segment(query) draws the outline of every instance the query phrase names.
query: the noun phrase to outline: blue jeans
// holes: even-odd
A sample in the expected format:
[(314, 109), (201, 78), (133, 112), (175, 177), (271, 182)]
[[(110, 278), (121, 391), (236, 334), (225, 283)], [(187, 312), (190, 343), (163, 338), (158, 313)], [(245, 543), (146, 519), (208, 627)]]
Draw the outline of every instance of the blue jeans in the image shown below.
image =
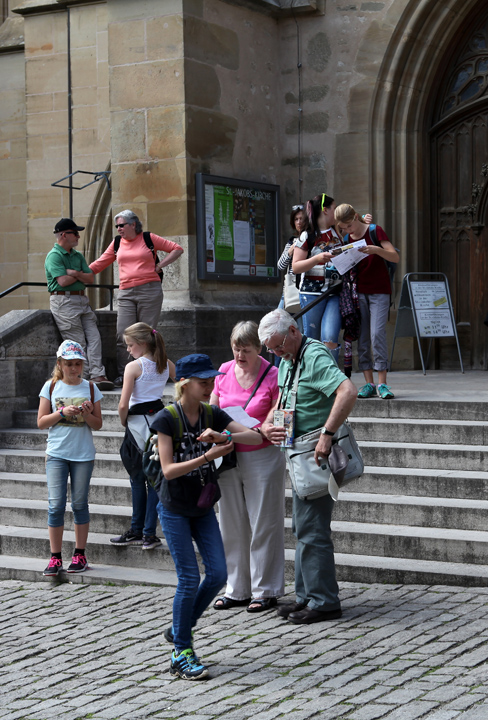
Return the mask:
[[(223, 545), (218, 523), (213, 509), (199, 517), (187, 517), (167, 510), (160, 502), (157, 507), (162, 528), (176, 568), (178, 582), (173, 605), (173, 628), (175, 652), (179, 654), (182, 650), (192, 647), (191, 631), (212, 600), (227, 581), (227, 570)], [(205, 567), (205, 577), (200, 583), (200, 573), (192, 539), (194, 539)]]
[(46, 469), (48, 492), (48, 527), (63, 527), (67, 496), (68, 475), (71, 480), (71, 504), (75, 524), (85, 524), (89, 522), (88, 496), (90, 479), (93, 471), (94, 461), (76, 462), (47, 455), (46, 460)]
[(133, 509), (131, 524), (131, 532), (137, 535), (142, 535), (152, 537), (156, 535), (158, 497), (156, 492), (153, 487), (149, 484), (142, 470), (138, 470), (133, 472), (130, 477)]
[[(302, 316), (304, 333), (308, 337), (326, 342), (338, 343), (339, 335), (342, 323), (339, 304), (339, 295), (325, 296), (322, 302), (320, 302)], [(302, 309), (306, 308), (313, 300), (317, 299), (317, 295), (300, 293), (300, 302)], [(339, 351), (338, 347), (331, 351), (334, 358), (337, 362)]]

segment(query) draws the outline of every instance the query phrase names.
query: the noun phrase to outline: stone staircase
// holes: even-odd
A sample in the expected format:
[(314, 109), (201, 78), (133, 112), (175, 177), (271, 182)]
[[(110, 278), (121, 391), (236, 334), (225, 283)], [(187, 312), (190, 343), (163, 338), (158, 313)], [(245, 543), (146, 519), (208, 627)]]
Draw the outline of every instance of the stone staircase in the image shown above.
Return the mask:
[[(488, 510), (488, 424), (485, 420), (488, 403), (358, 400), (351, 420), (365, 459), (366, 475), (343, 491), (335, 508), (333, 525), (338, 577), (345, 581), (488, 586), (488, 533), (485, 529)], [(130, 484), (117, 453), (123, 436), (116, 411), (119, 394), (106, 392), (103, 402), (104, 430), (95, 433), (97, 455), (90, 493), (91, 523), (87, 555), (92, 569), (81, 575), (63, 575), (61, 579), (79, 583), (142, 583), (176, 585), (173, 563), (166, 546), (143, 552), (140, 547), (117, 548), (108, 539), (129, 527), (131, 513)], [(53, 581), (41, 574), (49, 556), (46, 489), (44, 470), (45, 433), (36, 428), (36, 411), (24, 410), (15, 413), (16, 429), (0, 429), (0, 578)], [(291, 532), (291, 490), (286, 491), (286, 580), (294, 581), (294, 539)], [(63, 557), (67, 563), (73, 548), (72, 516), (67, 512)]]

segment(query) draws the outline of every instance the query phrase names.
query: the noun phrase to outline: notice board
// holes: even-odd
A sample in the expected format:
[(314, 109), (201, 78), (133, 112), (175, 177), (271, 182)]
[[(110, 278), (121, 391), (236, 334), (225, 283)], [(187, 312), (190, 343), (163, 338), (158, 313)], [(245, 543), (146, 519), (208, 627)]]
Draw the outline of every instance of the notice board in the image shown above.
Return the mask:
[(454, 337), (455, 335), (452, 319), (452, 311), (445, 281), (411, 281), (410, 286), (413, 308), (416, 315), (420, 337)]
[(279, 233), (279, 186), (258, 182), (254, 182), (196, 173), (196, 197), (198, 276), (201, 280), (216, 280), (278, 283), (280, 279), (277, 266)]

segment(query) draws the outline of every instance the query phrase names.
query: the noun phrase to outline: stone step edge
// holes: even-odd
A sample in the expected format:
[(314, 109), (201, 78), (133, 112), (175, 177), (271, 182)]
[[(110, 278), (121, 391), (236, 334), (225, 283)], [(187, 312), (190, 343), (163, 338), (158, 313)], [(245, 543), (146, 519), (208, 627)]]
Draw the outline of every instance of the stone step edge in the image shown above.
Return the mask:
[[(354, 555), (335, 553), (335, 561), (337, 566), (362, 567), (368, 564), (371, 568), (378, 569), (383, 569), (398, 570), (406, 572), (428, 573), (436, 575), (456, 576), (470, 578), (484, 578), (488, 583), (488, 565), (479, 565), (408, 559), (383, 556)], [(285, 557), (287, 552), (289, 553), (294, 551), (285, 551)]]
[[(476, 530), (468, 530), (444, 528), (429, 528), (420, 526), (400, 525), (388, 523), (382, 524), (332, 520), (331, 527), (333, 532), (396, 537), (406, 537), (414, 539), (430, 539), (454, 542), (488, 543), (488, 531)], [(27, 537), (37, 539), (48, 539), (48, 527), (39, 527), (8, 525), (0, 525), (0, 536), (17, 537)], [(116, 531), (109, 534), (91, 531), (89, 535), (89, 542), (110, 546), (110, 537), (116, 536)], [(64, 533), (65, 540), (74, 542), (74, 532), (67, 528)], [(288, 517), (284, 517), (284, 528), (291, 529), (292, 519)], [(159, 526), (158, 530), (161, 536), (163, 547), (167, 546)], [(128, 524), (130, 521), (130, 510), (127, 514)], [(120, 527), (121, 532), (125, 529)]]
[(172, 571), (157, 570), (97, 564), (89, 567), (84, 573), (70, 573), (62, 572), (58, 577), (44, 577), (42, 573), (46, 566), (47, 558), (41, 559), (0, 555), (0, 579), (14, 579), (50, 582), (54, 584), (64, 583), (81, 584), (138, 585), (150, 585), (166, 587), (176, 587), (177, 583), (176, 572)]
[[(429, 508), (433, 507), (472, 510), (488, 511), (488, 501), (473, 499), (443, 498), (435, 497), (396, 495), (389, 495), (378, 493), (362, 493), (355, 491), (340, 493), (338, 502), (371, 504), (378, 505), (382, 504), (387, 505), (412, 506)], [(4, 498), (0, 496), (0, 506), (7, 508), (47, 509), (47, 499), (15, 498)], [(90, 511), (95, 514), (111, 514), (115, 511), (119, 514), (125, 514), (132, 511), (130, 505), (117, 505), (90, 503)], [(292, 490), (288, 490), (286, 494), (289, 498)]]
[[(471, 480), (488, 480), (488, 471), (482, 471), (422, 468), (389, 467), (383, 466), (366, 466), (362, 478), (366, 476), (383, 475), (387, 476), (394, 475), (409, 477), (415, 477), (422, 476), (432, 478), (450, 478)], [(0, 481), (4, 479), (19, 481), (32, 480), (41, 481), (45, 483), (46, 477), (44, 473), (19, 473), (11, 471), (0, 471)], [(116, 478), (93, 477), (91, 483), (96, 481), (98, 485), (102, 485), (105, 481), (106, 483), (112, 485), (118, 482), (129, 482), (127, 475)], [(25, 454), (30, 452), (37, 456), (45, 457), (45, 453), (40, 451), (27, 451), (26, 449)], [(106, 455), (114, 458), (120, 463), (120, 455)], [(350, 492), (347, 485), (344, 491)], [(360, 483), (362, 479), (358, 479), (356, 482)], [(97, 453), (97, 457), (101, 454)]]
[[(432, 427), (462, 427), (466, 428), (479, 427), (488, 428), (488, 421), (433, 419), (428, 418), (422, 419), (417, 418), (389, 417), (381, 417), (359, 416), (354, 415), (348, 419), (351, 424), (358, 423), (364, 423), (380, 425), (407, 425), (418, 426), (421, 419), (421, 425)], [(37, 428), (21, 427), (1, 428), (1, 432), (14, 432), (20, 430), (24, 432), (28, 430), (33, 430), (44, 433), (48, 431)], [(102, 414), (111, 417), (119, 417), (118, 411), (105, 409)], [(37, 416), (37, 410), (17, 411), (20, 413), (31, 413), (32, 417)], [(120, 423), (121, 433), (125, 432)], [(93, 431), (97, 433), (102, 431)]]
[[(157, 585), (168, 587), (175, 587), (177, 583), (176, 574), (171, 571), (163, 571), (102, 565), (95, 565), (85, 572), (78, 574), (62, 573), (59, 578), (46, 578), (42, 574), (47, 560), (0, 555), (0, 579), (18, 579), (50, 582), (56, 584), (60, 582), (69, 582), (75, 584)], [(368, 570), (412, 574), (419, 578), (420, 583), (423, 574), (430, 578), (429, 584), (441, 584), (449, 579), (457, 581), (449, 583), (463, 586), (462, 579), (467, 581), (463, 584), (469, 586), (474, 578), (486, 585), (488, 581), (488, 565), (479, 566), (416, 560), (406, 560), (399, 558), (346, 555), (338, 553), (335, 557), (339, 580), (342, 573), (355, 570), (359, 572)], [(294, 561), (294, 551), (290, 550), (285, 553), (287, 564)]]

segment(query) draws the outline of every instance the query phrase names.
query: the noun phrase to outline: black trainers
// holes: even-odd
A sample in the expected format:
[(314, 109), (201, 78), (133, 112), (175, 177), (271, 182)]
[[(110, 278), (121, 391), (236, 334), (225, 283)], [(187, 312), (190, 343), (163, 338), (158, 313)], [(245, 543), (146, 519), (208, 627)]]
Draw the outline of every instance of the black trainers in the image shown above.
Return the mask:
[[(174, 633), (173, 626), (169, 626), (164, 630), (163, 635), (166, 641), (172, 644), (174, 643)], [(194, 632), (192, 629), (192, 642), (194, 637)]]
[(169, 672), (172, 677), (179, 677), (186, 680), (200, 680), (208, 677), (208, 669), (199, 661), (192, 648), (184, 649), (177, 657), (173, 650)]
[(143, 541), (142, 535), (136, 535), (130, 530), (122, 534), (121, 536), (112, 538), (110, 540), (111, 543), (117, 546), (136, 545), (142, 545)]
[(154, 536), (143, 536), (142, 549), (145, 550), (151, 550), (158, 546), (162, 544), (160, 539), (158, 537)]
[(83, 572), (88, 569), (88, 565), (87, 560), (85, 555), (76, 554), (72, 557), (72, 561), (67, 570), (68, 573), (79, 573)]
[(51, 557), (49, 561), (48, 565), (43, 572), (43, 576), (56, 576), (59, 572), (63, 570), (62, 561), (61, 559), (55, 557)]

